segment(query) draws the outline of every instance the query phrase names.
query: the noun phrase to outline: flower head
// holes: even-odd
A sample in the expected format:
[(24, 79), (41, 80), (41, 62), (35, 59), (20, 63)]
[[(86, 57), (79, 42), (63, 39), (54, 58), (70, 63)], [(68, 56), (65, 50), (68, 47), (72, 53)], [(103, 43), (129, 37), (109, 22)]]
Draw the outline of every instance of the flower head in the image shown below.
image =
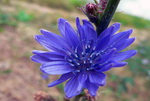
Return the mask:
[(68, 22), (64, 19), (60, 18), (58, 22), (58, 27), (61, 35), (58, 35), (53, 33), (46, 30), (41, 30), (42, 35), (36, 35), (35, 38), (37, 42), (38, 42), (48, 50), (49, 51), (33, 51), (34, 55), (30, 58), (34, 61), (38, 63), (42, 63), (40, 68), (42, 72), (52, 75), (61, 75), (61, 77), (57, 80), (47, 85), (50, 87), (54, 86), (61, 83), (65, 81), (67, 81), (64, 90), (66, 94), (66, 97), (70, 98), (76, 95), (80, 94), (80, 93), (84, 88), (88, 89), (88, 90), (91, 95), (91, 96), (95, 96), (97, 91), (100, 86), (104, 86), (106, 83), (106, 76), (104, 73), (112, 68), (125, 66), (127, 63), (123, 61), (137, 54), (135, 50), (131, 50), (122, 52), (123, 48), (124, 49), (134, 42), (135, 38), (129, 38), (130, 34), (131, 36), (132, 31), (131, 29), (126, 31), (115, 34), (119, 29), (121, 24), (117, 23), (116, 23), (111, 26), (105, 30), (98, 36), (98, 35), (93, 26), (90, 22), (86, 20), (82, 20), (83, 24), (80, 24), (79, 18), (76, 19), (76, 22), (77, 30), (74, 30)]

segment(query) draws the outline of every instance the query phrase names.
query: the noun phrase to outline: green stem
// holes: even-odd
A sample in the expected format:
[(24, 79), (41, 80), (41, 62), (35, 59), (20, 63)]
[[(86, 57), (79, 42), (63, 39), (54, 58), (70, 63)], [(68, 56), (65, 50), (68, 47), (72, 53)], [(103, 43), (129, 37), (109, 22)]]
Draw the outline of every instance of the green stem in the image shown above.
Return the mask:
[(109, 0), (109, 1), (105, 10), (99, 24), (97, 27), (97, 32), (99, 36), (100, 34), (100, 33), (104, 31), (108, 26), (113, 16), (120, 1), (121, 0)]

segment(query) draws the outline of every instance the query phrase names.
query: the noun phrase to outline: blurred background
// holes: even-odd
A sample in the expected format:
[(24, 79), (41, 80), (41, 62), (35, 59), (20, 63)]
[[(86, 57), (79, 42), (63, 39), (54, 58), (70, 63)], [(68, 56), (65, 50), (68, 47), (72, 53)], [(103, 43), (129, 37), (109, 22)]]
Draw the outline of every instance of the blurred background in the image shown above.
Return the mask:
[[(59, 101), (63, 101), (63, 84), (50, 88), (47, 87), (47, 84), (57, 78), (56, 76), (50, 76), (48, 80), (42, 79), (40, 70), (39, 69), (39, 64), (35, 63), (30, 60), (31, 52), (33, 50), (41, 50), (45, 49), (35, 41), (33, 37), (36, 34), (40, 34), (39, 29), (43, 28), (59, 34), (57, 30), (57, 19), (61, 17), (67, 19), (75, 28), (75, 17), (86, 18), (77, 7), (80, 7), (91, 0), (0, 0), (0, 101), (34, 101), (35, 94), (39, 91), (43, 91), (48, 94), (52, 96)], [(121, 22), (122, 24), (120, 31), (129, 30), (127, 29), (133, 28), (134, 30), (132, 36), (137, 38), (133, 45), (129, 49), (138, 49), (138, 55), (128, 60), (129, 64), (127, 67), (113, 69), (107, 72), (107, 85), (99, 89), (98, 97), (98, 101), (150, 101), (150, 54), (150, 15), (149, 10), (150, 12), (149, 0), (121, 0), (120, 4), (117, 11), (112, 20), (112, 23), (117, 22)]]

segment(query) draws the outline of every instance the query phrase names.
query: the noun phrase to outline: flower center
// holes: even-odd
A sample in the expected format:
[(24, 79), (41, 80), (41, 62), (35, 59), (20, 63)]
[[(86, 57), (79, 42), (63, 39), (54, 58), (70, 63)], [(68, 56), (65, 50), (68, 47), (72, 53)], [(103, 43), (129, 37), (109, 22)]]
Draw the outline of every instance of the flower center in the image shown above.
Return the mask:
[(102, 64), (99, 64), (99, 62), (96, 62), (100, 60), (103, 54), (103, 51), (97, 51), (95, 50), (95, 46), (93, 42), (93, 41), (89, 42), (83, 42), (80, 48), (82, 47), (83, 48), (79, 51), (81, 52), (75, 51), (72, 53), (66, 58), (67, 62), (69, 62), (70, 66), (71, 64), (71, 67), (75, 69), (74, 73), (75, 72), (87, 71), (92, 70), (96, 68)]

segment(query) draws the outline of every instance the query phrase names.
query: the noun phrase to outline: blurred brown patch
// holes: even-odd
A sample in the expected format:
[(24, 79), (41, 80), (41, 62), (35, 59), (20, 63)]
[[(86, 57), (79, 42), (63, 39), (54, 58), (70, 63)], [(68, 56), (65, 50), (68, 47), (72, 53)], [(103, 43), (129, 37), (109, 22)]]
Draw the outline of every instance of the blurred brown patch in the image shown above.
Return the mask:
[(37, 101), (57, 101), (55, 99), (50, 96), (46, 93), (42, 91), (38, 91), (35, 95), (34, 100)]

